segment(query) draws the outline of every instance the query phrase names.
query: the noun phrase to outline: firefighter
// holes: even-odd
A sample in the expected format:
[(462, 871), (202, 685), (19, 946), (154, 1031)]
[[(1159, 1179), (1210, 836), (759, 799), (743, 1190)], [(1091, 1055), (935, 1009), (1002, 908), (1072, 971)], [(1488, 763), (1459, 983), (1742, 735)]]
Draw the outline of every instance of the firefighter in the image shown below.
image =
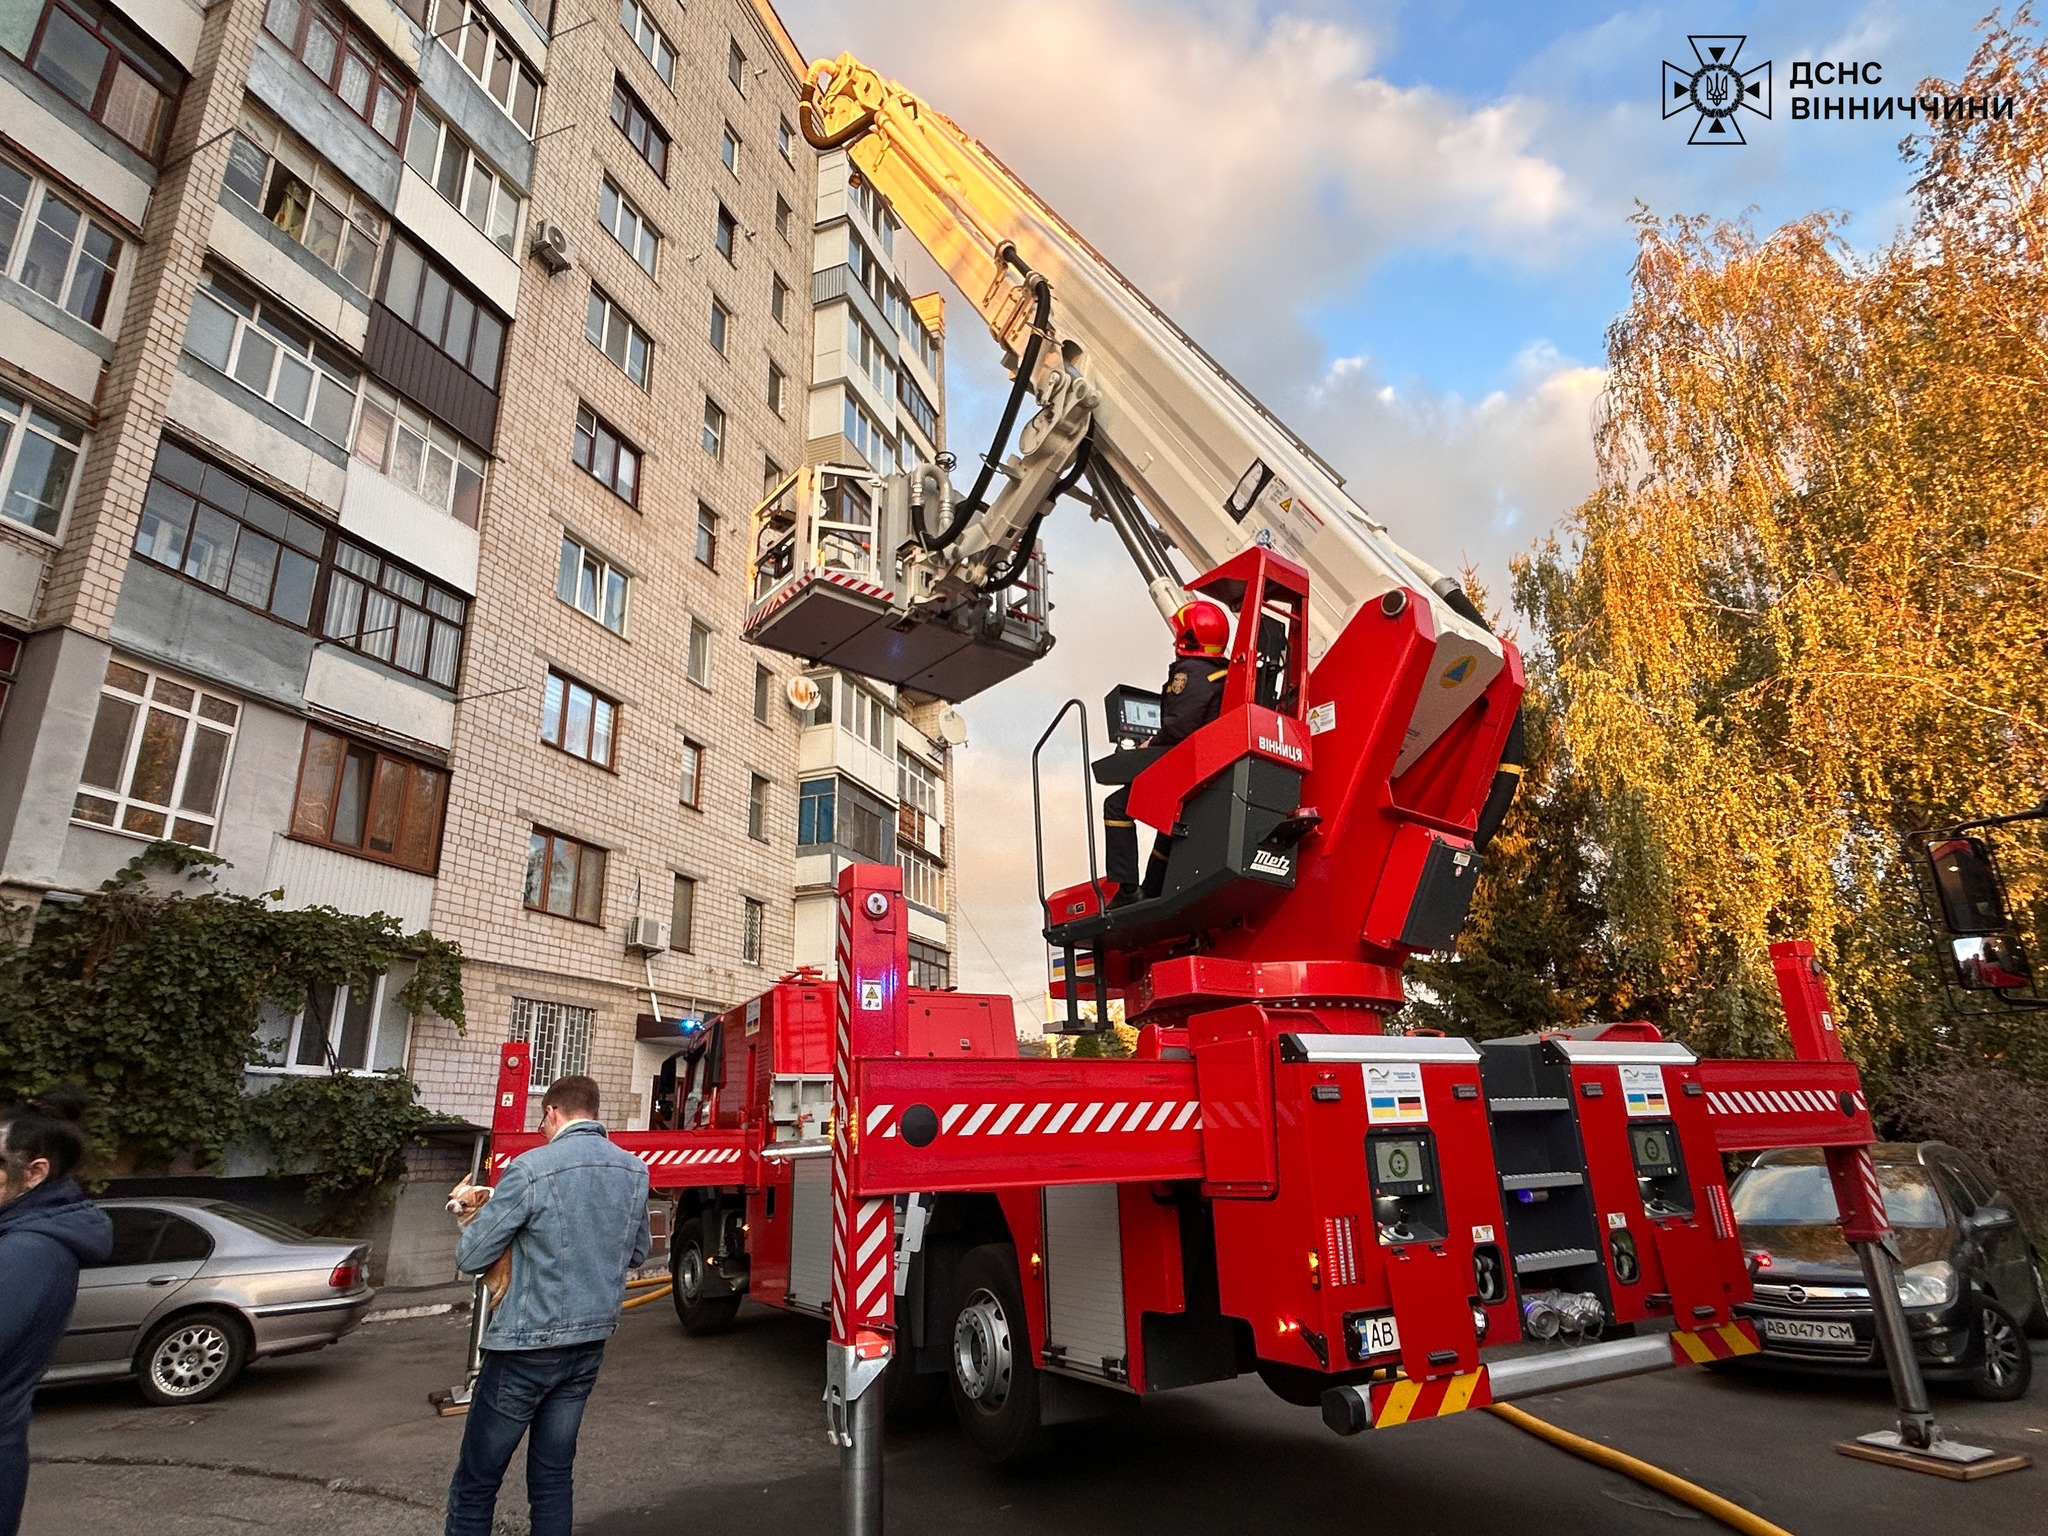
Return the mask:
[[(1130, 780), (1219, 714), (1227, 668), (1223, 661), (1230, 630), (1229, 616), (1219, 604), (1198, 598), (1183, 605), (1173, 617), (1175, 657), (1163, 686), (1160, 731), (1146, 747), (1116, 755), (1116, 771), (1124, 782), (1104, 800), (1106, 877), (1119, 887), (1111, 906), (1122, 907), (1140, 899), (1136, 825), (1128, 810)], [(1143, 895), (1157, 895), (1171, 839), (1162, 833), (1154, 841)]]

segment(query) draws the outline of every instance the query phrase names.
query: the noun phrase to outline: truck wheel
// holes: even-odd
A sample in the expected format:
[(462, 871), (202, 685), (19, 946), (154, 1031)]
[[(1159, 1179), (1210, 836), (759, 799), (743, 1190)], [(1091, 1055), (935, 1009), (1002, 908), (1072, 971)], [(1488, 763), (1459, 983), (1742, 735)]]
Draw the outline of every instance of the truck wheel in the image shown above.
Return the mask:
[(972, 1249), (963, 1257), (956, 1272), (950, 1334), (950, 1388), (956, 1415), (965, 1433), (983, 1455), (993, 1462), (1015, 1464), (1029, 1459), (1044, 1438), (1040, 1420), (1039, 1373), (1033, 1362), (1013, 1245), (991, 1244)]
[(693, 1216), (682, 1225), (672, 1240), (670, 1258), (673, 1303), (680, 1323), (687, 1332), (698, 1335), (720, 1332), (731, 1325), (742, 1299), (736, 1295), (706, 1296), (708, 1279), (703, 1221)]
[(2031, 1383), (2032, 1369), (2031, 1349), (2017, 1320), (2001, 1305), (1986, 1299), (1977, 1301), (1979, 1331), (1977, 1368), (1969, 1383), (1975, 1396), (1990, 1401), (2013, 1401), (2025, 1396)]

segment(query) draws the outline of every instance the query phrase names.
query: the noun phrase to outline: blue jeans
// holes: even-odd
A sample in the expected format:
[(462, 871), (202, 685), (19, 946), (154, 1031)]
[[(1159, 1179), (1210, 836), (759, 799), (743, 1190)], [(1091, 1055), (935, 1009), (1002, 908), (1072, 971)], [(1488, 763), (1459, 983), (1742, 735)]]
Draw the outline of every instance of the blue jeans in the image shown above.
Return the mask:
[(449, 1489), (445, 1536), (490, 1536), (499, 1486), (522, 1436), (528, 1440), (526, 1475), (532, 1536), (571, 1536), (574, 1458), (582, 1414), (602, 1363), (606, 1343), (602, 1340), (578, 1345), (522, 1351), (487, 1350), (473, 1391), (457, 1467)]

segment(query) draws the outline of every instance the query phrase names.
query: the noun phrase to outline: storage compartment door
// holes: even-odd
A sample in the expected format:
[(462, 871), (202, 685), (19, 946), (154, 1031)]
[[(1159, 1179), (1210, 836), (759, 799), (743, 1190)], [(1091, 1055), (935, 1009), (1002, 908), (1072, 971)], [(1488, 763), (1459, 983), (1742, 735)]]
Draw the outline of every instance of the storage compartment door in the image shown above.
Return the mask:
[(1044, 1192), (1045, 1262), (1048, 1320), (1045, 1350), (1047, 1367), (1121, 1384), (1125, 1378), (1127, 1355), (1121, 1240), (1117, 1187), (1113, 1183), (1049, 1187)]

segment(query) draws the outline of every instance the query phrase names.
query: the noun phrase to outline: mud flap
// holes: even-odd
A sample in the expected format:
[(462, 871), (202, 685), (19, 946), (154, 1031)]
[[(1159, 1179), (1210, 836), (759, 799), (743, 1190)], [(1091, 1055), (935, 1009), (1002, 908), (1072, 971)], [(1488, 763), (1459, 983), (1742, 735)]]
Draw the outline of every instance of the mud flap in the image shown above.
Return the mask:
[(1435, 1245), (1410, 1244), (1388, 1250), (1387, 1276), (1401, 1342), (1402, 1369), (1411, 1382), (1420, 1383), (1428, 1379), (1475, 1372), (1478, 1367), (1478, 1343), (1468, 1298), (1473, 1278), (1452, 1254)]

